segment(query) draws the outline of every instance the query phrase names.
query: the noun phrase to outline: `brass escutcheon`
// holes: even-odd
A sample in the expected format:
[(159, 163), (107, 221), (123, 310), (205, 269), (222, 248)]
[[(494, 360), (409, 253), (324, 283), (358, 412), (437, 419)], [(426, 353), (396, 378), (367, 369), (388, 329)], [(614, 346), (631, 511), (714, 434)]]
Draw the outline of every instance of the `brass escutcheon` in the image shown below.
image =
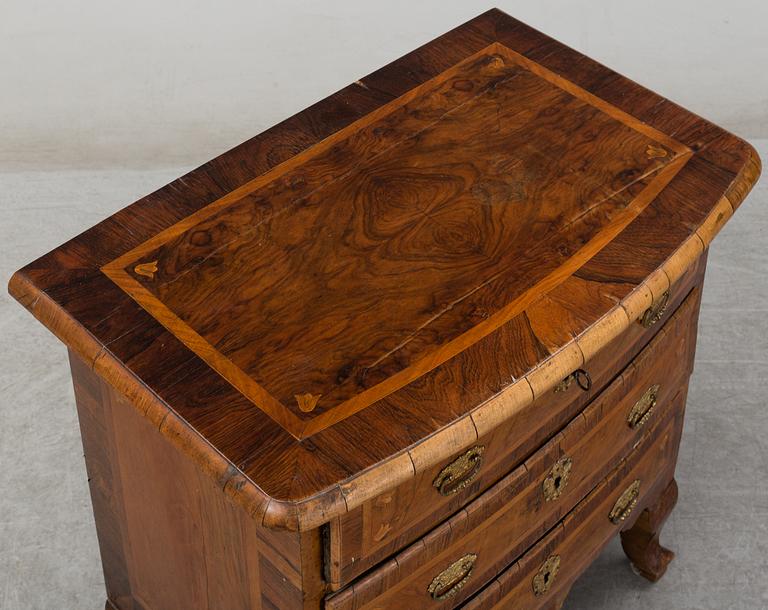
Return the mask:
[(485, 449), (485, 445), (476, 445), (442, 469), (433, 482), (433, 485), (441, 495), (446, 496), (454, 494), (463, 489), (470, 484), (477, 474), (482, 464), (483, 456)]
[(534, 577), (532, 582), (533, 590), (536, 596), (540, 596), (546, 593), (550, 588), (559, 570), (561, 559), (559, 555), (552, 555), (543, 563)]
[(457, 594), (470, 578), (477, 555), (473, 553), (468, 553), (453, 563), (434, 578), (426, 590), (434, 600), (443, 601)]
[(637, 479), (621, 494), (608, 516), (609, 520), (614, 524), (618, 524), (626, 519), (630, 514), (637, 504), (641, 481)]
[(662, 318), (668, 304), (670, 294), (669, 291), (665, 291), (660, 298), (649, 307), (638, 320), (644, 328), (649, 328), (652, 326)]
[(627, 419), (629, 427), (633, 429), (641, 427), (650, 417), (657, 402), (658, 392), (661, 385), (655, 384), (648, 388), (641, 398), (634, 404), (629, 413)]
[(577, 369), (566, 377), (555, 386), (554, 392), (565, 392), (572, 384), (575, 381), (580, 388), (585, 391), (589, 391), (591, 389), (592, 383), (591, 377), (587, 371), (583, 369)]
[(562, 493), (567, 485), (572, 465), (572, 458), (565, 456), (556, 462), (545, 479), (542, 485), (542, 490), (545, 501), (549, 501), (557, 499)]

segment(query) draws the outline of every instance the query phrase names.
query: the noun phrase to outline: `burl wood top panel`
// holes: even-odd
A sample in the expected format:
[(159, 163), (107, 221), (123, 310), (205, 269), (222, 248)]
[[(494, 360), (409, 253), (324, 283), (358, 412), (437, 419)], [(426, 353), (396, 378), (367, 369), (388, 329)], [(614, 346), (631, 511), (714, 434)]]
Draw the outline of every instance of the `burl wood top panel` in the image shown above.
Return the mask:
[(477, 431), (480, 417), (524, 407), (622, 330), (700, 254), (756, 180), (760, 162), (748, 144), (494, 9), (378, 71), (128, 207), (15, 274), (9, 290), (171, 438), (268, 526), (301, 527), (324, 520), (449, 453)]
[(104, 272), (207, 363), (298, 439), (307, 437), (367, 407), (450, 358), (518, 313), (520, 298), (577, 251), (610, 241), (609, 234), (636, 216), (649, 201), (646, 190), (656, 191), (678, 171), (690, 150), (542, 69), (532, 71), (523, 58), (496, 42), (236, 192), (220, 198), (103, 267)]

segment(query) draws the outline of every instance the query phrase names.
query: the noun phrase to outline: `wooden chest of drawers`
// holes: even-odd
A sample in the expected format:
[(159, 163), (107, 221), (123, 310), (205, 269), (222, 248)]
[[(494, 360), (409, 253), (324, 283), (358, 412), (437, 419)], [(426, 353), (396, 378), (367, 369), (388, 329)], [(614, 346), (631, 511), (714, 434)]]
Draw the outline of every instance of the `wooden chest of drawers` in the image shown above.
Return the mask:
[(659, 529), (677, 500), (674, 472), (695, 348), (697, 320), (708, 245), (756, 181), (761, 165), (753, 149), (741, 140), (494, 9), (377, 71), (119, 212), (13, 275), (10, 292), (68, 346), (110, 609), (181, 610), (452, 608), (557, 608), (573, 583), (612, 536), (619, 534), (631, 562), (651, 581), (661, 577), (673, 554), (659, 545)]

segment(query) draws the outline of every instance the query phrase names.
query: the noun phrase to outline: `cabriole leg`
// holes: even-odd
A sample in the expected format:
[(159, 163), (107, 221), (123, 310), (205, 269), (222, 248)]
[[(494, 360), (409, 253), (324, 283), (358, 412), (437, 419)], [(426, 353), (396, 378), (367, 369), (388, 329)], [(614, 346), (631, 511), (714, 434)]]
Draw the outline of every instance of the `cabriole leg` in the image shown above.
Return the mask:
[(631, 528), (621, 532), (621, 538), (622, 546), (626, 554), (641, 575), (652, 582), (659, 580), (665, 573), (668, 565), (674, 556), (673, 552), (660, 545), (659, 538), (661, 528), (677, 502), (678, 490), (676, 482), (673, 478), (653, 505), (645, 509)]

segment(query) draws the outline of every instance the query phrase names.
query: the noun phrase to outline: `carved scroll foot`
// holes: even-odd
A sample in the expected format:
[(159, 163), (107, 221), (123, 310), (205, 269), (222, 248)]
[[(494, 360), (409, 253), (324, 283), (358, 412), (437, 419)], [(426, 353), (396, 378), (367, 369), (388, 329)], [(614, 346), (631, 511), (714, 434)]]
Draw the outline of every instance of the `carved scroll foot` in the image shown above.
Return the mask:
[(621, 540), (623, 549), (632, 563), (642, 576), (652, 582), (658, 581), (665, 573), (668, 565), (674, 556), (673, 552), (659, 545), (659, 535), (663, 525), (677, 502), (678, 492), (676, 481), (672, 479), (655, 503), (644, 510), (631, 529), (621, 532)]

